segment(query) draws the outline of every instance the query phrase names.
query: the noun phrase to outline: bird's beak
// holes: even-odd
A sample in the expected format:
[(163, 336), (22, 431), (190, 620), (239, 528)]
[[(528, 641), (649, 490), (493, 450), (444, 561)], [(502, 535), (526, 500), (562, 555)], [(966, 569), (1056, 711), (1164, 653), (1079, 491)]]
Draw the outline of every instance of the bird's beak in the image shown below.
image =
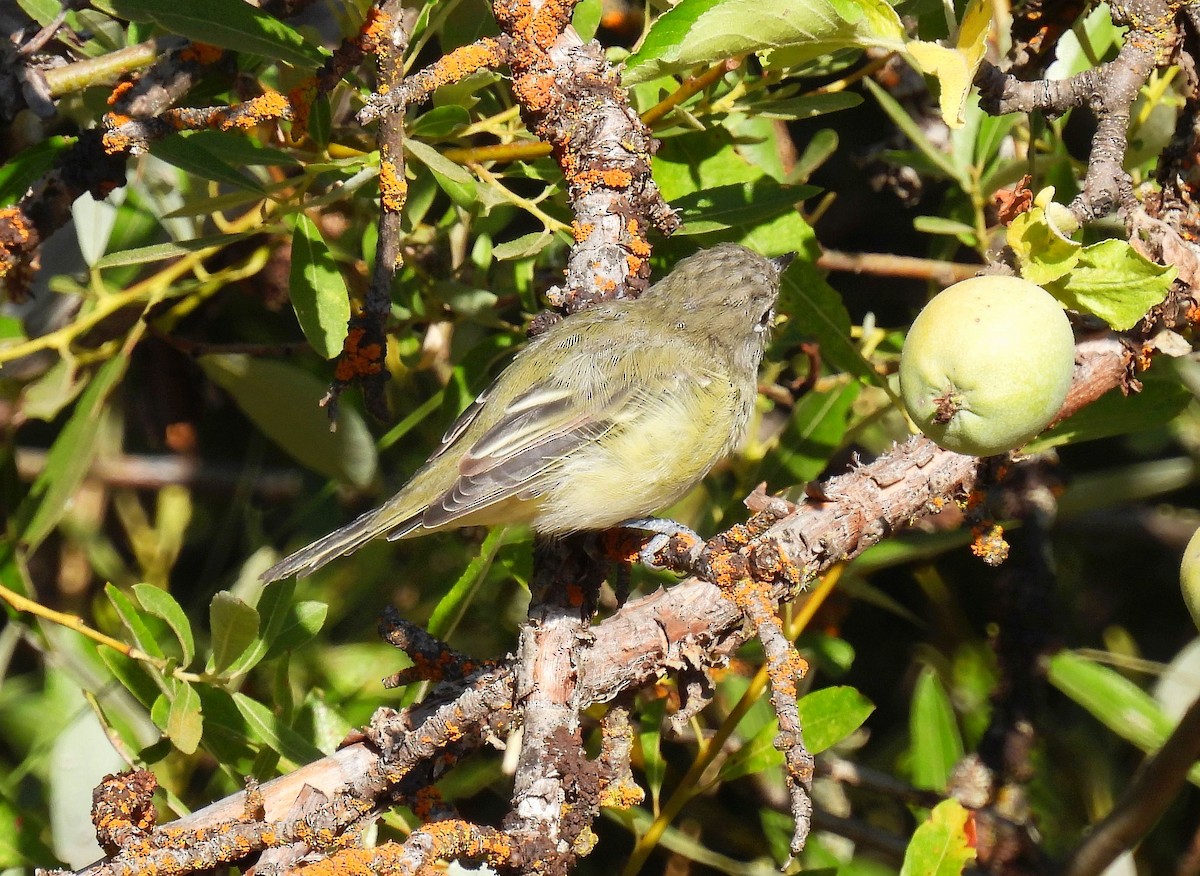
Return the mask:
[(797, 252), (792, 251), (770, 259), (771, 263), (775, 266), (780, 274), (784, 272), (797, 256)]

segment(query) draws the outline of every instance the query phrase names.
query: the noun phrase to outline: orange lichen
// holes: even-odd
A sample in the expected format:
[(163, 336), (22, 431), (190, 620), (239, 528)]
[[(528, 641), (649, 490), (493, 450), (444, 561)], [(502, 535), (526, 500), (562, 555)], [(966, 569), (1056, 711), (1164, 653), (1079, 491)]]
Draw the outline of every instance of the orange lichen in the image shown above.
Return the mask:
[(383, 209), (389, 212), (397, 213), (402, 210), (406, 200), (408, 188), (407, 182), (393, 160), (383, 160), (380, 165), (379, 185)]
[(129, 116), (116, 113), (106, 113), (102, 118), (101, 124), (104, 129), (101, 142), (106, 154), (118, 154), (128, 151), (131, 147), (132, 143), (129, 137), (119, 131), (121, 127), (132, 120)]
[(291, 117), (291, 104), (283, 94), (273, 90), (268, 90), (262, 94), (243, 103), (236, 114), (230, 113), (220, 124), (221, 129), (240, 128), (249, 128), (264, 121)]
[(572, 222), (572, 233), (574, 238), (577, 243), (582, 242), (591, 236), (595, 228), (594, 223), (582, 223), (577, 220)]
[(125, 80), (116, 85), (106, 99), (107, 104), (110, 106), (114, 105), (128, 93), (134, 86), (133, 80)]
[(394, 29), (393, 19), (377, 7), (372, 7), (368, 13), (359, 32), (359, 44), (364, 52), (378, 54), (390, 44), (391, 39), (390, 35)]
[(293, 126), (292, 133), (293, 139), (298, 140), (303, 133), (307, 131), (312, 106), (317, 94), (317, 83), (315, 77), (308, 77), (288, 92), (287, 100), (291, 108)]
[(1009, 552), (1009, 545), (1004, 538), (1004, 530), (1000, 524), (993, 523), (989, 526), (977, 526), (972, 529), (973, 539), (971, 546), (972, 553), (989, 565), (995, 566), (1001, 564), (1007, 559)]
[(383, 357), (384, 353), (383, 346), (376, 342), (364, 342), (368, 333), (362, 326), (352, 326), (348, 332), (335, 371), (335, 378), (344, 383), (348, 383), (355, 379), (379, 373), (384, 367)]
[(556, 83), (554, 77), (548, 74), (528, 74), (514, 78), (512, 87), (514, 94), (527, 109), (535, 113), (542, 113), (548, 110), (553, 104), (556, 92)]
[(180, 57), (183, 61), (206, 65), (216, 63), (222, 57), (224, 50), (217, 46), (199, 42), (195, 42), (181, 50)]
[(569, 180), (583, 191), (588, 191), (599, 184), (609, 188), (616, 189), (626, 188), (633, 182), (633, 176), (631, 172), (621, 169), (610, 168), (584, 171), (575, 175)]

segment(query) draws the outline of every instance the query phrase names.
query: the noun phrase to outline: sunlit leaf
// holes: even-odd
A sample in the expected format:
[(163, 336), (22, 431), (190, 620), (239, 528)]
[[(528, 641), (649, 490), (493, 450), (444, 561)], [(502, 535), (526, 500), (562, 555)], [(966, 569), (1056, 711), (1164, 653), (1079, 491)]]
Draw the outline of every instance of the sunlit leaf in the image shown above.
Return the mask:
[(770, 51), (769, 63), (789, 67), (840, 49), (876, 46), (898, 50), (903, 41), (903, 27), (894, 9), (882, 0), (797, 0), (784, 4), (765, 4), (756, 0), (683, 0), (656, 19), (638, 51), (627, 60), (623, 80), (633, 84), (701, 63), (711, 63), (729, 57)]
[(259, 615), (256, 609), (234, 594), (227, 591), (220, 591), (213, 598), (209, 607), (209, 616), (212, 641), (211, 646), (212, 653), (210, 671), (219, 675), (226, 673), (237, 658), (244, 654), (258, 636), (259, 624)]
[(180, 645), (182, 653), (182, 664), (186, 666), (190, 664), (195, 654), (194, 639), (190, 623), (178, 602), (166, 591), (148, 584), (136, 584), (133, 589), (134, 595), (145, 610), (165, 621), (175, 635)]
[(203, 719), (200, 699), (192, 685), (188, 682), (176, 681), (165, 728), (167, 736), (178, 749), (185, 754), (193, 754), (199, 746), (203, 732)]
[(955, 799), (947, 799), (935, 806), (925, 821), (917, 828), (907, 849), (901, 871), (901, 876), (959, 876), (975, 858), (973, 814)]
[(1127, 240), (1110, 239), (1082, 248), (1077, 262), (1069, 272), (1058, 280), (1046, 285), (1046, 289), (1069, 308), (1098, 316), (1119, 332), (1132, 328), (1150, 308), (1164, 301), (1177, 272), (1173, 266), (1164, 267), (1151, 262), (1135, 250)]
[(325, 61), (325, 53), (310, 44), (295, 30), (272, 15), (242, 0), (206, 0), (202, 3), (184, 2), (177, 0), (108, 0), (107, 4), (118, 16), (138, 21), (153, 21), (169, 32), (224, 48), (280, 60), (303, 69), (314, 69)]
[(953, 767), (963, 755), (963, 745), (951, 701), (936, 672), (927, 667), (921, 671), (916, 683), (910, 713), (910, 744), (913, 784), (920, 788), (941, 791), (945, 789)]
[(330, 359), (340, 354), (347, 332), (347, 326), (351, 313), (348, 292), (345, 281), (316, 224), (302, 213), (295, 216), (292, 243), (289, 288), (291, 302), (301, 328), (313, 349), (324, 358)]

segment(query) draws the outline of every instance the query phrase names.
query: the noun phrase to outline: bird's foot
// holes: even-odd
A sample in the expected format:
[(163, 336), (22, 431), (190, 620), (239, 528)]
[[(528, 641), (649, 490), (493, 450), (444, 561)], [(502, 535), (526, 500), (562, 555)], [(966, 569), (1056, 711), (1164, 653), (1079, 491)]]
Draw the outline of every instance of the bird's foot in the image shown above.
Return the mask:
[(636, 518), (621, 522), (619, 526), (624, 529), (653, 533), (652, 537), (636, 552), (640, 562), (653, 569), (667, 569), (687, 574), (693, 572), (706, 541), (691, 528), (672, 520), (661, 518)]

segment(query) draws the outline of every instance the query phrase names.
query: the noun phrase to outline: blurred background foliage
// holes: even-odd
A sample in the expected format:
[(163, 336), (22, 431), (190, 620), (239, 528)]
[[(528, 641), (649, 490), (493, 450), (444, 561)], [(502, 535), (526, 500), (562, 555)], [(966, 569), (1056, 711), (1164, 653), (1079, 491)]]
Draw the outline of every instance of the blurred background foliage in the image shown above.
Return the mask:
[[(556, 164), (537, 153), (502, 75), (484, 72), (443, 88), (407, 116), (409, 191), (404, 213), (404, 266), (392, 288), (388, 359), (391, 424), (368, 418), (353, 392), (343, 395), (336, 433), (320, 407), (351, 308), (365, 292), (375, 252), (379, 161), (372, 134), (353, 121), (374, 80), (368, 63), (319, 100), (307, 134), (282, 125), (170, 135), (130, 162), (128, 183), (101, 201), (80, 198), (70, 223), (44, 245), (32, 297), (0, 307), (0, 502), (6, 525), (0, 583), (142, 652), (135, 660), (53, 621), (10, 610), (0, 636), (0, 869), (84, 864), (98, 856), (86, 810), (99, 777), (135, 763), (159, 776), (164, 820), (329, 752), (380, 705), (407, 702), (415, 692), (384, 692), (378, 678), (407, 664), (374, 633), (385, 603), (474, 656), (499, 657), (511, 649), (528, 599), (529, 533), (466, 531), (369, 546), (307, 579), (262, 588), (256, 576), (276, 559), (387, 498), (425, 458), (451, 420), (508, 360), (564, 263), (572, 218)], [(910, 432), (895, 399), (895, 367), (906, 325), (936, 285), (891, 271), (827, 274), (820, 249), (906, 255), (971, 267), (1002, 239), (991, 196), (1029, 172), (1066, 202), (1077, 190), (1090, 120), (1078, 110), (1054, 120), (985, 116), (971, 98), (961, 128), (947, 128), (923, 79), (891, 52), (845, 50), (779, 68), (749, 59), (656, 120), (655, 180), (685, 220), (681, 234), (654, 243), (655, 276), (694, 249), (733, 239), (768, 255), (802, 252), (787, 279), (751, 442), (669, 514), (708, 535), (745, 518), (742, 500), (759, 482), (798, 498), (805, 483), (880, 453)], [(1051, 540), (1055, 575), (1035, 641), (1062, 644), (1036, 715), (1028, 798), (1046, 851), (1061, 854), (1110, 807), (1138, 763), (1200, 689), (1200, 649), (1178, 591), (1177, 560), (1197, 522), (1196, 460), (1200, 447), (1197, 363), (1190, 357), (1155, 363), (1142, 399), (1105, 399), (1109, 411), (1042, 443), (1063, 489)], [(834, 753), (918, 789), (941, 792), (958, 757), (980, 746), (998, 673), (992, 643), (1010, 585), (971, 555), (953, 510), (835, 570), (832, 592), (798, 637), (813, 685), (843, 698), (810, 704), (816, 718), (843, 715)], [(614, 872), (638, 844), (648, 872), (777, 873), (791, 832), (768, 703), (754, 700), (710, 765), (696, 776), (697, 741), (723, 726), (752, 682), (760, 656), (751, 644), (717, 680), (717, 700), (680, 735), (664, 734), (661, 717), (678, 703), (669, 682), (641, 697), (636, 773), (648, 796), (638, 809), (607, 813), (583, 872)], [(927, 801), (818, 780), (818, 805), (863, 827), (861, 833), (817, 829), (802, 863), (855, 874), (894, 873)], [(103, 79), (63, 92), (50, 119), (21, 110), (3, 128), (0, 205), (13, 205), (82, 129), (97, 127), (113, 82)], [(171, 19), (128, 15), (121, 2), (74, 5), (42, 54), (50, 66), (101, 57), (170, 30)], [(216, 66), (187, 94), (187, 105), (235, 104), (267, 88), (287, 91), (305, 71), (234, 42), (231, 63)], [(409, 54), (412, 70), (496, 28), (484, 0), (440, 0), (421, 7)], [(1198, 872), (1195, 832), (1200, 799), (1190, 787), (1122, 873)], [(1136, 183), (1147, 179), (1183, 101), (1171, 70), (1153, 78), (1134, 111), (1128, 168)], [(499, 757), (473, 757), (441, 783), (469, 818), (504, 812), (509, 784)], [(1101, 4), (1060, 41), (1053, 77), (1112, 58), (1121, 38)], [(574, 21), (585, 40), (597, 34), (617, 60), (643, 31), (643, 11), (583, 0)], [(312, 3), (288, 21), (312, 49), (355, 33), (367, 10), (358, 3)], [(20, 0), (0, 13), (7, 33), (48, 24), (61, 8), (50, 0)], [(942, 5), (915, 0), (899, 8), (924, 40), (949, 35)], [(681, 76), (667, 73), (629, 88), (633, 109), (645, 113), (680, 88)], [(399, 810), (383, 817), (377, 838), (401, 838), (416, 822)], [(635, 592), (670, 583), (670, 578), (634, 569)], [(653, 843), (643, 839), (663, 811), (680, 812)], [(511, 145), (511, 160), (480, 160), (473, 149)], [(1124, 233), (1117, 224), (1088, 227), (1090, 240)], [(819, 343), (819, 372), (810, 373), (809, 342)]]

